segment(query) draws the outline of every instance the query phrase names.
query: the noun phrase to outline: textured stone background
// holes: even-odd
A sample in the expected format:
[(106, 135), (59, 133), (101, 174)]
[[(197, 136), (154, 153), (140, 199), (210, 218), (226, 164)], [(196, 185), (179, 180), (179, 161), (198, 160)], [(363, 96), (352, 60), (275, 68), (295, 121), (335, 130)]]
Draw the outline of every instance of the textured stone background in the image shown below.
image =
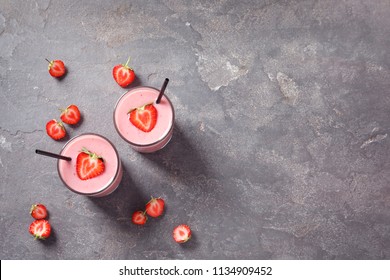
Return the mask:
[[(390, 259), (390, 4), (388, 0), (258, 1), (183, 1), (175, 0), (153, 1), (28, 1), (0, 0), (0, 184), (1, 188), (0, 219), (0, 259)], [(76, 195), (64, 187), (57, 175), (55, 160), (34, 154), (36, 148), (58, 152), (65, 142), (55, 142), (45, 134), (45, 123), (58, 115), (58, 108), (72, 103), (79, 105), (84, 119), (79, 127), (67, 129), (71, 137), (86, 132), (100, 133), (112, 140), (119, 150), (125, 169), (124, 178), (118, 190), (107, 198), (93, 199)], [(129, 54), (138, 77), (134, 84), (160, 87), (165, 77), (171, 78), (167, 91), (176, 109), (177, 123), (172, 140), (164, 150), (151, 155), (137, 154), (117, 135), (112, 122), (114, 103), (125, 91), (114, 82), (111, 72), (114, 65), (125, 62)], [(54, 235), (45, 242), (34, 241), (28, 232), (30, 205), (36, 202), (47, 204)], [(151, 195), (164, 197), (167, 206), (165, 216), (151, 220), (142, 228), (130, 224), (131, 213), (142, 207)], [(64, 60), (69, 74), (59, 82), (48, 75), (44, 58)], [(187, 223), (193, 230), (193, 239), (183, 246), (175, 244), (171, 236), (172, 228), (180, 223)]]

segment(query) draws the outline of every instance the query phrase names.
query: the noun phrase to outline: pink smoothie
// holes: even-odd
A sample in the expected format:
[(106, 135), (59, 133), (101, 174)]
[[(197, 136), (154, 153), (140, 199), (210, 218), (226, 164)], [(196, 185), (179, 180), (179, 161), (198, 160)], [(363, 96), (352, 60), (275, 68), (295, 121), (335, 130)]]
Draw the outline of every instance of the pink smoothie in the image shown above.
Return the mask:
[[(174, 110), (172, 104), (168, 98), (164, 95), (159, 104), (154, 103), (159, 94), (159, 90), (149, 87), (137, 87), (124, 94), (117, 102), (114, 112), (114, 120), (115, 128), (123, 139), (129, 143), (131, 147), (137, 151), (147, 153), (154, 152), (164, 147), (170, 140), (173, 134), (174, 118)], [(141, 107), (152, 102), (157, 111), (157, 121), (155, 127), (149, 132), (145, 132), (139, 129), (130, 122), (128, 112), (135, 108)]]
[[(71, 190), (79, 194), (98, 197), (107, 195), (113, 192), (118, 187), (123, 175), (121, 162), (115, 148), (111, 142), (104, 137), (97, 134), (90, 134), (83, 134), (73, 138), (66, 143), (60, 154), (66, 156), (71, 157), (72, 161), (58, 160), (57, 166), (59, 175), (64, 184)], [(95, 153), (103, 158), (105, 166), (105, 169), (103, 173), (93, 178), (86, 180), (81, 180), (78, 176), (76, 170), (76, 159), (83, 147), (84, 147), (91, 152)]]

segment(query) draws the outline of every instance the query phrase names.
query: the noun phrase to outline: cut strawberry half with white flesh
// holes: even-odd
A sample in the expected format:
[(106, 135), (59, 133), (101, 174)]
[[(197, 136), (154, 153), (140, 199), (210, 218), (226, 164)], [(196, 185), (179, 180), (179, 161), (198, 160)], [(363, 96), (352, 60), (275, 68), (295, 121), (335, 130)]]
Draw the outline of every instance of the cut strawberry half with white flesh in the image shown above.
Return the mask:
[(129, 119), (132, 124), (139, 129), (144, 132), (150, 132), (156, 126), (157, 120), (158, 115), (157, 110), (154, 106), (152, 102), (151, 104), (147, 104), (143, 106), (133, 109), (129, 111)]
[(191, 237), (191, 230), (189, 226), (184, 224), (177, 226), (173, 231), (173, 236), (174, 240), (178, 243), (184, 243), (188, 241)]
[(46, 207), (42, 204), (33, 204), (30, 210), (30, 213), (33, 218), (38, 220), (41, 219), (45, 219), (47, 216), (47, 211)]
[(81, 116), (80, 112), (77, 106), (72, 104), (73, 105), (69, 105), (66, 109), (59, 109), (61, 110), (61, 114), (60, 117), (63, 122), (67, 124), (73, 125), (77, 124), (80, 120)]
[(135, 224), (139, 225), (143, 225), (145, 224), (147, 220), (147, 215), (146, 217), (145, 212), (139, 210), (139, 211), (134, 212), (132, 216), (132, 222)]
[(131, 84), (134, 80), (136, 76), (134, 70), (127, 65), (130, 61), (130, 56), (125, 64), (121, 64), (117, 65), (113, 68), (113, 76), (116, 82), (122, 87), (126, 87)]
[(58, 122), (57, 120), (53, 119), (46, 124), (46, 131), (49, 136), (53, 139), (55, 140), (59, 140), (65, 137), (66, 135), (66, 131), (64, 126), (62, 122)]
[(36, 239), (45, 239), (49, 237), (51, 233), (51, 227), (48, 221), (43, 219), (39, 219), (41, 220), (36, 220), (30, 225), (29, 230), (30, 234), (32, 234), (35, 238)]
[(49, 62), (48, 69), (49, 72), (52, 77), (59, 78), (63, 76), (66, 72), (66, 68), (63, 61), (61, 60), (54, 60), (50, 61), (47, 59), (45, 59)]
[(155, 198), (151, 197), (153, 198), (146, 204), (146, 213), (150, 216), (155, 218), (161, 216), (164, 210), (165, 203), (163, 199), (161, 198)]
[(96, 153), (91, 152), (85, 148), (84, 147), (77, 157), (76, 165), (76, 169), (78, 177), (82, 180), (85, 180), (93, 178), (103, 173), (105, 169), (105, 165), (102, 157), (97, 155)]

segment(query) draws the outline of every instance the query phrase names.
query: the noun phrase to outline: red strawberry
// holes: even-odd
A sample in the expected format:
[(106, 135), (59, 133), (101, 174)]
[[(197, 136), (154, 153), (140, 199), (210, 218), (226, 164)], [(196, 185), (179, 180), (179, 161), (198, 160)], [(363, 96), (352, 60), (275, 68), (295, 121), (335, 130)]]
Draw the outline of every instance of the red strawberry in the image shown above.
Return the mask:
[(147, 220), (147, 215), (146, 217), (145, 212), (141, 211), (137, 211), (133, 213), (132, 218), (132, 222), (135, 224), (139, 225), (143, 225), (145, 224)]
[(58, 122), (54, 119), (51, 119), (46, 125), (46, 129), (47, 133), (52, 139), (57, 140), (64, 138), (66, 135), (66, 131), (64, 126), (62, 122)]
[(93, 178), (99, 175), (104, 172), (105, 168), (104, 162), (102, 157), (101, 157), (96, 154), (89, 151), (85, 148), (84, 147), (77, 157), (76, 165), (76, 169), (78, 176), (81, 180), (85, 180)]
[(51, 76), (58, 78), (61, 77), (65, 74), (66, 70), (64, 63), (60, 60), (54, 60), (50, 61), (47, 59), (46, 59), (49, 63), (48, 69)]
[(61, 120), (65, 123), (73, 125), (78, 123), (81, 117), (80, 112), (77, 106), (75, 105), (70, 105), (65, 109), (61, 109), (62, 112), (60, 116)]
[(131, 123), (139, 129), (145, 132), (150, 132), (155, 126), (157, 122), (157, 111), (153, 104), (146, 104), (146, 105), (133, 109), (129, 111), (129, 119)]
[(43, 219), (39, 219), (41, 220), (36, 220), (31, 224), (29, 228), (29, 232), (36, 238), (34, 239), (45, 239), (49, 237), (51, 232), (51, 227), (48, 221)]
[(163, 199), (161, 198), (155, 198), (151, 197), (153, 198), (146, 204), (146, 213), (150, 216), (155, 218), (160, 216), (163, 212), (165, 203)]
[(35, 204), (31, 206), (30, 212), (31, 216), (35, 219), (45, 219), (47, 216), (47, 211), (46, 207), (42, 204)]
[(188, 241), (191, 237), (191, 230), (188, 225), (183, 224), (178, 226), (173, 230), (173, 236), (174, 240), (178, 243), (184, 243)]
[(116, 65), (113, 69), (113, 76), (116, 82), (122, 87), (126, 87), (133, 82), (135, 78), (135, 74), (133, 69), (128, 66), (129, 60), (130, 62), (130, 56), (128, 60), (126, 63), (127, 64), (120, 64)]

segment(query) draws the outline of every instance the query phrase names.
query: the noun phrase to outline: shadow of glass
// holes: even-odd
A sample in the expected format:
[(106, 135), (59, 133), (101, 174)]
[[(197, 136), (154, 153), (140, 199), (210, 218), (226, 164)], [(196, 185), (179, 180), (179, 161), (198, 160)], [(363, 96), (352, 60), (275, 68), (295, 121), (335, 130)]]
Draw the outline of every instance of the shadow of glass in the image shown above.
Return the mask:
[(161, 168), (165, 168), (167, 172), (174, 175), (179, 181), (183, 182), (190, 176), (192, 177), (202, 175), (208, 178), (213, 177), (213, 172), (207, 161), (205, 154), (196, 147), (196, 143), (184, 133), (179, 124), (175, 124), (173, 135), (171, 141), (162, 149), (154, 153), (144, 154), (144, 158), (153, 163)]
[(107, 196), (98, 198), (90, 197), (89, 196), (89, 200), (95, 205), (103, 210), (106, 214), (112, 218), (117, 221), (120, 226), (127, 227), (131, 224), (131, 218), (132, 212), (136, 209), (143, 209), (145, 201), (148, 201), (149, 197), (142, 192), (142, 187), (135, 184), (129, 171), (130, 169), (126, 167), (122, 161), (123, 171), (123, 176), (120, 184), (116, 190), (111, 194)]

